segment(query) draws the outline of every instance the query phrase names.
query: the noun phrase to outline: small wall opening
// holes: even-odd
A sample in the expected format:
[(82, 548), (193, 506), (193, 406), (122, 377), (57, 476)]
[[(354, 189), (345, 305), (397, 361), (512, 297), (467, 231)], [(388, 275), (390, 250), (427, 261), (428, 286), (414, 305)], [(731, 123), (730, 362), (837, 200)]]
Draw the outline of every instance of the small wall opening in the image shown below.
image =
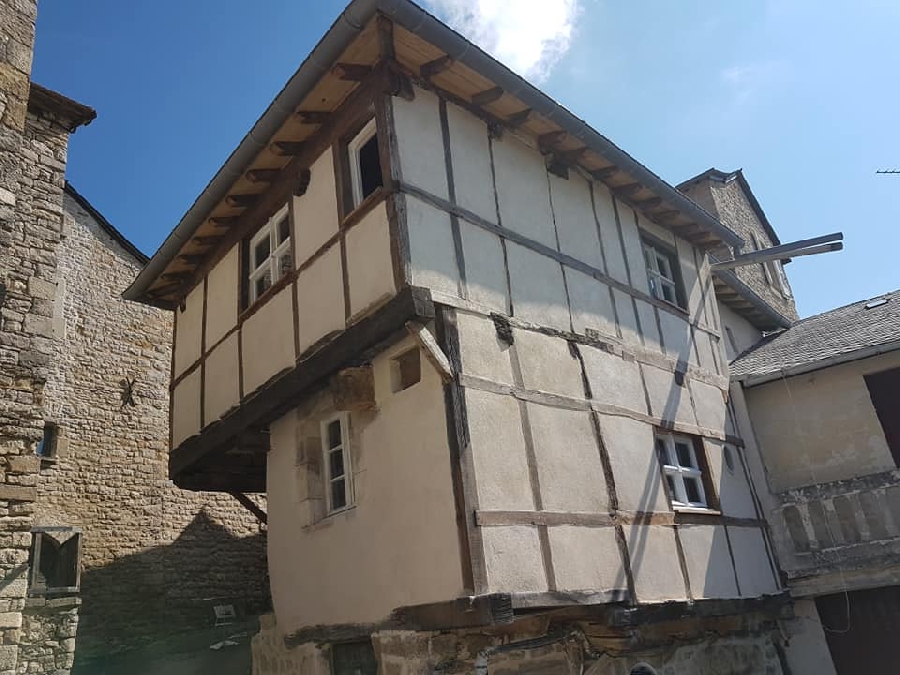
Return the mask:
[(57, 442), (59, 427), (54, 423), (50, 422), (46, 422), (44, 426), (44, 431), (42, 439), (38, 444), (35, 450), (36, 454), (43, 459), (54, 459), (57, 455)]
[(31, 573), (29, 594), (37, 595), (77, 592), (80, 584), (80, 558), (81, 548), (80, 543), (81, 533), (73, 528), (63, 527), (55, 527), (34, 531), (33, 535), (30, 565)]
[(392, 391), (395, 393), (406, 389), (419, 382), (421, 377), (421, 368), (420, 351), (417, 347), (409, 350), (393, 358), (391, 364), (391, 369)]

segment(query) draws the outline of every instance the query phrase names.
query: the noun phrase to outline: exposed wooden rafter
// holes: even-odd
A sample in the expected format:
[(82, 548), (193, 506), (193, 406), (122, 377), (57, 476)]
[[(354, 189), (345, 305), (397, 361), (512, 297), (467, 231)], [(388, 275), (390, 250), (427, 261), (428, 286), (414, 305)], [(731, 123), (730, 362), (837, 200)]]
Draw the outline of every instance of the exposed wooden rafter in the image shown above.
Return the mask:
[(280, 173), (280, 169), (275, 169), (269, 168), (267, 169), (252, 169), (247, 171), (245, 175), (248, 180), (255, 183), (269, 183), (275, 180)]
[(236, 224), (239, 220), (239, 216), (217, 216), (209, 219), (209, 221), (214, 227), (221, 228), (226, 228), (231, 227)]
[(521, 126), (528, 121), (532, 113), (532, 109), (524, 109), (524, 110), (511, 114), (506, 121), (507, 126), (514, 128)]
[(358, 82), (367, 78), (372, 73), (372, 66), (367, 64), (337, 63), (332, 69), (332, 74), (342, 80), (347, 81)]
[(282, 156), (295, 156), (301, 154), (306, 144), (302, 141), (275, 141), (270, 146), (270, 150), (276, 154)]
[(501, 98), (505, 92), (501, 87), (496, 87), (474, 94), (471, 99), (472, 105), (481, 106), (487, 105)]
[(195, 265), (200, 263), (205, 257), (205, 255), (193, 254), (181, 254), (177, 257), (184, 262), (189, 265)]
[(631, 197), (644, 188), (640, 183), (635, 182), (628, 184), (613, 188), (613, 192), (618, 196), (623, 197)]
[(602, 181), (607, 179), (611, 177), (620, 171), (619, 167), (613, 166), (608, 166), (592, 171), (591, 174), (594, 179)]
[(379, 14), (376, 20), (379, 42), (379, 54), (382, 61), (389, 62), (395, 59), (394, 29), (393, 22), (385, 15)]
[(329, 111), (321, 111), (297, 109), (295, 114), (303, 124), (316, 125), (320, 125), (327, 122), (331, 114)]
[(258, 201), (260, 195), (254, 194), (230, 194), (225, 199), (226, 203), (230, 206), (237, 208), (248, 208)]
[(658, 197), (652, 197), (647, 199), (634, 201), (634, 205), (640, 209), (645, 210), (651, 209), (659, 207), (662, 203), (662, 199)]
[(449, 55), (445, 55), (423, 64), (419, 70), (421, 78), (427, 81), (434, 76), (447, 69), (455, 62)]
[(540, 135), (537, 140), (540, 148), (545, 151), (551, 150), (553, 147), (567, 136), (567, 132), (560, 130), (550, 132)]

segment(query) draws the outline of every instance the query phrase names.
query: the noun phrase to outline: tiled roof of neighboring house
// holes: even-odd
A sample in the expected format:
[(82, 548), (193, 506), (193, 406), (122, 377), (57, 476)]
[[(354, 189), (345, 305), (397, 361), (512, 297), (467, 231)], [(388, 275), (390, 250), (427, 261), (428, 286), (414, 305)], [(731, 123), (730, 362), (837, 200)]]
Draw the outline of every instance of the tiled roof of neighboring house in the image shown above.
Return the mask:
[(786, 330), (770, 335), (737, 357), (731, 364), (731, 376), (751, 386), (780, 377), (794, 375), (900, 348), (900, 290), (896, 290), (871, 299), (861, 301), (801, 320)]
[(88, 212), (111, 238), (121, 245), (123, 249), (129, 253), (142, 265), (146, 264), (149, 260), (148, 256), (139, 249), (116, 228), (82, 195), (67, 181), (65, 183), (65, 193), (70, 195), (86, 212)]

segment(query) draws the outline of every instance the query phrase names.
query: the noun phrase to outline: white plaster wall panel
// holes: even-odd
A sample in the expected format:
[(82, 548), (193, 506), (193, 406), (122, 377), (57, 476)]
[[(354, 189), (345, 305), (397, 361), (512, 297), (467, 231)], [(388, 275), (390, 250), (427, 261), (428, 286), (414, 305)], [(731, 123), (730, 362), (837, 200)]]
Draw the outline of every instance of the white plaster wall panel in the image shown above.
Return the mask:
[(696, 358), (694, 354), (691, 336), (691, 327), (686, 320), (670, 312), (659, 310), (659, 319), (663, 334), (663, 340), (666, 354), (671, 357), (683, 362), (696, 364)]
[(505, 134), (502, 139), (493, 142), (493, 152), (497, 193), (502, 225), (531, 239), (556, 249), (557, 245), (550, 204), (548, 179), (543, 157), (510, 134)]
[(512, 384), (513, 380), (510, 356), (511, 347), (498, 339), (495, 326), (492, 320), (486, 317), (457, 310), (457, 326), (460, 342), (460, 354), (462, 371), (467, 374), (506, 384)]
[(206, 426), (219, 419), (229, 410), (238, 405), (240, 400), (239, 384), (238, 337), (236, 331), (223, 341), (207, 356), (205, 364), (205, 374), (204, 421)]
[(403, 180), (417, 186), (430, 193), (448, 199), (448, 187), (444, 156), (444, 147), (441, 129), (438, 97), (430, 92), (416, 88), (415, 97), (411, 102), (399, 97), (392, 97), (393, 114), (397, 140), (401, 173)]
[(617, 337), (615, 314), (608, 286), (588, 275), (565, 266), (564, 271), (570, 303), (572, 327), (574, 332), (584, 335), (588, 327), (606, 336)]
[(634, 288), (649, 294), (649, 287), (646, 264), (644, 259), (641, 239), (635, 218), (635, 212), (627, 205), (620, 201), (616, 201), (619, 214), (623, 241)]
[(566, 340), (536, 332), (516, 329), (514, 333), (515, 348), (521, 365), (524, 388), (553, 393), (584, 400), (584, 388), (582, 380), (580, 362), (571, 354)]
[(724, 526), (679, 526), (678, 531), (685, 557), (692, 593), (695, 599), (720, 598), (739, 598), (734, 571)]
[(203, 302), (203, 285), (201, 282), (185, 297), (184, 310), (177, 309), (174, 351), (174, 376), (178, 376), (199, 359), (201, 352)]
[(659, 240), (674, 248), (676, 245), (676, 237), (672, 232), (658, 225), (639, 213), (638, 216), (638, 224), (641, 231), (646, 232)]
[(641, 367), (650, 402), (651, 414), (664, 420), (681, 422), (688, 424), (697, 424), (692, 408), (688, 386), (680, 386), (675, 382), (674, 373), (642, 363)]
[(392, 296), (396, 291), (393, 275), (388, 222), (386, 206), (382, 203), (365, 216), (362, 221), (347, 232), (346, 241), (348, 274), (350, 290), (350, 311), (352, 318), (357, 316), (373, 305)]
[(636, 299), (635, 304), (640, 322), (640, 329), (644, 339), (644, 345), (648, 348), (662, 352), (663, 348), (660, 337), (660, 333), (656, 317), (656, 310), (654, 306), (641, 300)]
[(693, 399), (698, 424), (703, 427), (724, 432), (725, 427), (726, 405), (724, 393), (721, 389), (692, 378), (689, 383)]
[(462, 207), (493, 223), (497, 224), (497, 205), (495, 196), (487, 129), (485, 123), (470, 113), (452, 104), (447, 103), (447, 112), (454, 185), (457, 204)]
[(340, 247), (336, 244), (299, 274), (297, 281), (299, 346), (301, 355), (309, 347), (331, 332), (342, 330), (345, 326), (345, 312)]
[(208, 275), (206, 349), (215, 344), (230, 330), (236, 325), (238, 312), (239, 270), (239, 245), (235, 245), (220, 262), (215, 265)]
[(176, 448), (186, 439), (200, 432), (200, 388), (201, 382), (200, 369), (198, 368), (178, 383), (173, 392), (172, 417), (172, 448)]
[[(722, 327), (721, 331), (725, 350), (729, 361), (759, 341), (762, 337), (762, 333), (744, 318), (725, 305), (719, 303), (717, 309), (720, 315)], [(732, 347), (732, 338), (734, 343)]]
[(568, 180), (549, 174), (553, 212), (559, 239), (559, 250), (598, 269), (603, 269), (603, 264), (599, 238), (591, 202), (590, 184), (573, 171)]
[(565, 410), (534, 404), (527, 404), (536, 462), (540, 485), (543, 509), (552, 511), (607, 512), (609, 507), (603, 468), (588, 412)]
[(613, 405), (645, 414), (648, 412), (638, 364), (634, 361), (629, 361), (598, 348), (583, 345), (579, 346), (585, 365), (594, 400), (604, 404)]
[(703, 298), (702, 280), (699, 275), (694, 256), (694, 250), (690, 243), (682, 239), (676, 239), (676, 249), (686, 297), (688, 304), (688, 311), (692, 321), (708, 326), (710, 322), (707, 316)]
[(488, 586), (490, 592), (539, 592), (548, 590), (548, 586), (541, 555), (539, 536), (536, 527), (525, 526), (482, 528)]
[(680, 569), (674, 531), (672, 527), (637, 525), (625, 528), (625, 533), (630, 557), (638, 603), (686, 599), (684, 580)]
[(563, 330), (571, 330), (571, 323), (567, 298), (562, 270), (560, 264), (552, 259), (508, 241), (507, 249), (513, 310), (515, 316), (531, 323)]
[(767, 594), (773, 594), (779, 592), (779, 586), (774, 577), (770, 566), (762, 532), (759, 528), (749, 527), (729, 527), (728, 531), (742, 596), (747, 597), (756, 597)]
[(293, 366), (295, 362), (292, 288), (288, 286), (280, 291), (244, 322), (242, 329), (242, 355), (244, 395), (248, 395), (280, 371)]
[(296, 264), (297, 268), (338, 232), (338, 214), (335, 181), (334, 156), (330, 147), (320, 155), (310, 167), (310, 182), (304, 195), (293, 198)]
[(465, 391), (470, 436), (480, 508), (487, 510), (531, 510), (535, 507), (530, 485), (526, 451), (518, 401), (510, 396), (498, 395), (471, 389)]
[(732, 445), (727, 446), (731, 461), (731, 467), (725, 460), (726, 444), (709, 439), (703, 439), (704, 446), (712, 480), (719, 498), (720, 509), (724, 515), (742, 518), (758, 518), (752, 494), (741, 461), (742, 450)]
[(653, 427), (645, 423), (624, 417), (605, 415), (599, 416), (602, 437), (609, 457), (616, 484), (616, 490), (620, 510), (631, 511), (662, 512), (671, 510), (665, 495), (660, 468), (655, 450)]
[(695, 332), (694, 340), (697, 348), (697, 353), (699, 357), (698, 366), (712, 373), (721, 374), (720, 360), (716, 357), (720, 349), (718, 338), (705, 331), (697, 329)]
[(615, 528), (588, 528), (569, 526), (548, 527), (548, 536), (558, 591), (607, 590), (627, 590), (627, 585), (618, 547), (615, 538)]
[[(397, 394), (387, 393), (392, 351), (381, 354), (373, 361), (378, 413), (351, 413), (350, 430), (357, 506), (309, 527), (298, 526), (297, 479), (297, 431), (300, 418), (291, 413), (271, 425), (271, 447), (267, 468), (269, 501), (268, 543), (272, 595), (279, 626), (288, 634), (306, 625), (382, 621), (396, 607), (458, 598), (463, 589), (443, 403), (443, 387), (435, 370), (423, 366), (421, 382)], [(429, 508), (410, 508), (410, 504), (427, 504)], [(396, 347), (409, 348), (412, 340)]]
[(615, 279), (628, 285), (628, 276), (621, 244), (618, 233), (612, 195), (606, 185), (593, 183), (595, 213), (600, 226), (601, 243), (607, 267), (607, 273)]
[(616, 310), (623, 342), (627, 344), (638, 345), (642, 344), (641, 336), (638, 327), (637, 321), (631, 296), (619, 290), (614, 290), (613, 292)]
[(459, 277), (449, 213), (437, 209), (411, 196), (406, 197), (412, 284), (440, 291), (455, 296), (459, 296)]
[(499, 237), (471, 224), (459, 221), (463, 252), (468, 300), (502, 313), (508, 313), (509, 302), (506, 271), (506, 264), (503, 246)]

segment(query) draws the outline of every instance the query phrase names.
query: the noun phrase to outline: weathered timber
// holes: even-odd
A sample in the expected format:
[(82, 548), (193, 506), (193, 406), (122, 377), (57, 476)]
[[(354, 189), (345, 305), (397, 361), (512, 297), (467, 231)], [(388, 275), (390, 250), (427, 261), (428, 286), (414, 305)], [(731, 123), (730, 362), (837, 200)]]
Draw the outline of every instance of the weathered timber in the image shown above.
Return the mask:
[(643, 189), (643, 185), (636, 182), (613, 188), (613, 191), (615, 195), (623, 197), (630, 197)]
[(619, 167), (613, 166), (608, 166), (595, 170), (591, 172), (591, 176), (596, 180), (602, 181), (607, 179), (611, 177), (620, 171)]
[(261, 195), (255, 194), (229, 194), (225, 200), (228, 205), (237, 208), (247, 208), (254, 205), (259, 199)]
[(507, 118), (505, 122), (508, 127), (515, 128), (521, 126), (526, 123), (532, 114), (532, 109), (525, 109), (523, 110), (512, 114)]
[(438, 630), (500, 625), (512, 622), (515, 618), (512, 597), (508, 594), (502, 593), (460, 598), (449, 601), (403, 607), (394, 610), (391, 615), (391, 621), (399, 627), (414, 630)]
[(326, 123), (329, 119), (332, 113), (329, 111), (318, 111), (297, 109), (295, 114), (303, 124), (316, 125), (321, 125)]
[(652, 197), (647, 199), (634, 201), (634, 205), (640, 209), (645, 210), (656, 208), (662, 205), (662, 199), (658, 197)]
[(411, 322), (407, 322), (406, 327), (410, 334), (414, 336), (425, 354), (426, 358), (436, 370), (444, 383), (450, 382), (453, 378), (454, 373), (447, 355), (442, 351), (435, 338), (426, 326), (419, 323)]
[(247, 171), (245, 175), (248, 180), (255, 183), (261, 182), (270, 183), (274, 181), (278, 176), (280, 172), (280, 169), (268, 168), (270, 169), (252, 169)]
[[(169, 475), (181, 486), (180, 476), (199, 470), (198, 464), (202, 459), (206, 465), (215, 465), (216, 457), (237, 445), (241, 434), (246, 430), (265, 426), (284, 414), (313, 391), (325, 385), (331, 375), (341, 368), (349, 365), (367, 350), (388, 344), (405, 333), (405, 322), (413, 320), (428, 321), (434, 318), (434, 307), (427, 289), (416, 287), (406, 287), (382, 307), (348, 328), (314, 353), (245, 398), (240, 406), (206, 428), (203, 432), (188, 439), (171, 451), (169, 458)], [(198, 487), (199, 480), (192, 480), (190, 489), (217, 489)]]
[(294, 156), (299, 155), (304, 151), (306, 144), (304, 141), (275, 141), (270, 145), (270, 149), (276, 154), (283, 156)]
[(251, 499), (246, 494), (239, 492), (232, 492), (231, 495), (235, 499), (258, 519), (260, 523), (267, 524), (268, 521), (266, 512), (262, 509)]

